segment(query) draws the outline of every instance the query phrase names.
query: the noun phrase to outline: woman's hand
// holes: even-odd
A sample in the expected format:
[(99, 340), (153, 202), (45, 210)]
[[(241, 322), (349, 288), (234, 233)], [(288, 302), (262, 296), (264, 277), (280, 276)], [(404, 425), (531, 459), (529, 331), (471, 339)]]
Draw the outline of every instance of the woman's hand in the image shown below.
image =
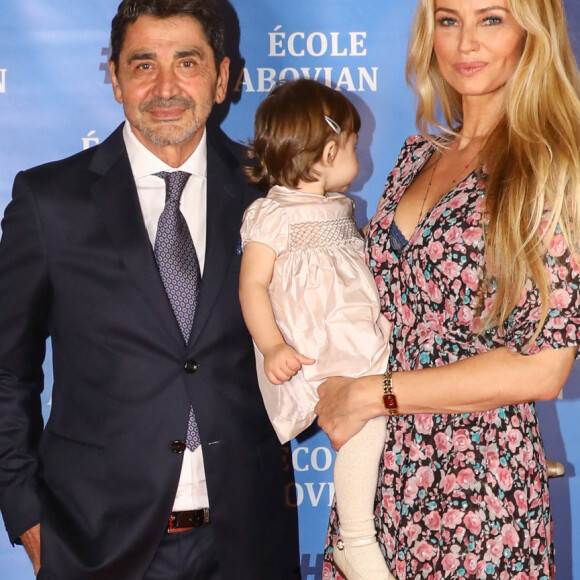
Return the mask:
[(341, 377), (331, 377), (318, 387), (319, 401), (315, 408), (315, 412), (318, 416), (318, 424), (329, 438), (332, 446), (335, 450), (339, 450), (348, 440), (362, 429), (367, 421), (375, 417), (388, 414), (382, 404), (382, 384), (380, 376), (367, 376), (356, 379)]

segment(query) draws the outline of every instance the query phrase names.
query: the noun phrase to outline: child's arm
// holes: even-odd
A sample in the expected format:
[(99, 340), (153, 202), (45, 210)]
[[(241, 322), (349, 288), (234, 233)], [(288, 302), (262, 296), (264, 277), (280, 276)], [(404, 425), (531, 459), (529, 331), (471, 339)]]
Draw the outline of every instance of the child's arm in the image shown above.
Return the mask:
[(272, 276), (276, 256), (274, 251), (267, 245), (257, 242), (249, 242), (245, 245), (241, 266), (239, 292), (243, 316), (249, 331), (257, 347), (264, 357), (264, 370), (271, 383), (280, 384), (288, 380), (298, 372), (303, 364), (311, 364), (315, 361), (298, 353), (290, 346), (286, 344), (275, 320), (268, 293), (268, 289)]

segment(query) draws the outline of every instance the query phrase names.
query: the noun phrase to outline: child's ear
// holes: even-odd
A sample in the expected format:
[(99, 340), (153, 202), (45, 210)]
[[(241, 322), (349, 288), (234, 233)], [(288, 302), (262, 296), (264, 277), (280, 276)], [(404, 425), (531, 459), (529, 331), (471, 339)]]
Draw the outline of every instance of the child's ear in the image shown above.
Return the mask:
[(332, 140), (327, 142), (324, 148), (323, 153), (321, 160), (325, 165), (331, 166), (333, 163), (338, 151), (338, 146), (336, 141)]

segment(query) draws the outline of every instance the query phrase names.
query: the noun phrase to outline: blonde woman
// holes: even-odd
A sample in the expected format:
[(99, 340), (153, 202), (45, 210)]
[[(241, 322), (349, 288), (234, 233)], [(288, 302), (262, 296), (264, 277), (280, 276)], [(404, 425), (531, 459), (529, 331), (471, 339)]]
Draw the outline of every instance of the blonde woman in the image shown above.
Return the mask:
[[(568, 379), (580, 341), (580, 101), (579, 74), (568, 38), (562, 0), (420, 0), (411, 34), (407, 73), (418, 99), (417, 123), (421, 133), (406, 141), (367, 231), (367, 260), (378, 286), (384, 313), (393, 326), (390, 369), (384, 376), (330, 379), (319, 388), (318, 421), (338, 449), (372, 416), (389, 416), (376, 508), (380, 540), (391, 572), (399, 579), (459, 577), (506, 579), (553, 579), (554, 567), (546, 463), (533, 401), (554, 398)], [(339, 523), (336, 511), (332, 511), (323, 577), (340, 578), (332, 564)]]

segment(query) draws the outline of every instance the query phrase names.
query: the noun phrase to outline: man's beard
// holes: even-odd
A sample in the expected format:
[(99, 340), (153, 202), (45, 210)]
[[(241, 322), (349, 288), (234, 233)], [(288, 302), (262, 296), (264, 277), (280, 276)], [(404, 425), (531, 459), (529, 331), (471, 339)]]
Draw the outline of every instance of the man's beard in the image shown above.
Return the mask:
[[(189, 141), (204, 125), (211, 111), (213, 100), (205, 105), (208, 113), (204, 114), (203, 107), (199, 107), (193, 99), (181, 96), (175, 96), (168, 99), (164, 99), (160, 97), (154, 97), (147, 101), (140, 104), (138, 110), (142, 114), (134, 125), (145, 139), (157, 146), (177, 146)], [(173, 121), (169, 120), (165, 122), (159, 121), (154, 124), (145, 122), (143, 114), (155, 109), (170, 108), (175, 107), (190, 110), (192, 115), (185, 125), (175, 125)]]

